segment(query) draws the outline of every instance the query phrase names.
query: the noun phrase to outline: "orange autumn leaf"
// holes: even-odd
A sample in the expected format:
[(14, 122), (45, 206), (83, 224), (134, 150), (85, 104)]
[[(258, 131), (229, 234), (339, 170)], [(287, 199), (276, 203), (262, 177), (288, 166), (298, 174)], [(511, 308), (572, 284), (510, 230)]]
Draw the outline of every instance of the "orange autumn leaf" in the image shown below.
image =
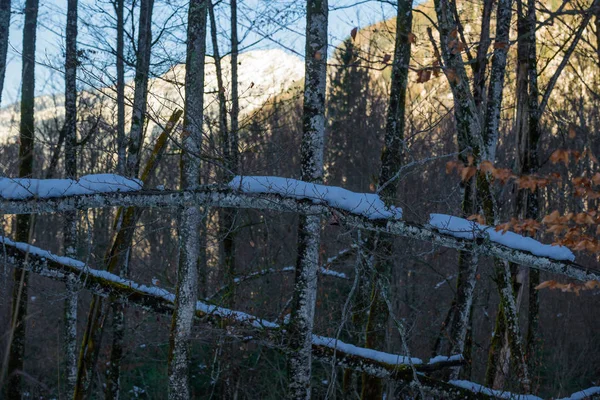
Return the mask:
[(557, 282), (553, 280), (547, 280), (549, 281), (545, 281), (536, 286), (535, 289), (538, 290), (546, 288), (552, 288), (556, 286)]
[(566, 165), (568, 165), (569, 161), (569, 154), (568, 150), (560, 149), (558, 149), (554, 151), (550, 157), (550, 161), (554, 164), (555, 164), (561, 161)]
[(542, 219), (542, 223), (547, 224), (553, 224), (557, 223), (560, 219), (560, 215), (558, 211), (556, 210), (551, 213), (552, 214), (547, 215)]
[(466, 181), (473, 177), (475, 174), (477, 169), (475, 167), (471, 166), (470, 167), (466, 167), (461, 170), (460, 172), (462, 181)]

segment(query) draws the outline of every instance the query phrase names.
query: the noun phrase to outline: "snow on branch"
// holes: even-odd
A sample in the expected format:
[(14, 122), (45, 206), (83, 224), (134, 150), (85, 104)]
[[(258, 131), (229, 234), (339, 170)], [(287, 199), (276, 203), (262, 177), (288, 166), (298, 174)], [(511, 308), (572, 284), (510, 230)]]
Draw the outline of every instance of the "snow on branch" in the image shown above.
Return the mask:
[[(110, 273), (90, 268), (83, 262), (70, 258), (55, 255), (50, 252), (25, 243), (18, 243), (0, 236), (0, 250), (4, 257), (4, 261), (55, 280), (65, 281), (70, 275), (83, 287), (101, 296), (114, 296), (122, 301), (159, 313), (171, 313), (173, 309), (174, 294), (162, 288), (146, 286)], [(335, 359), (338, 365), (381, 377), (411, 382), (413, 378), (407, 357), (358, 347), (327, 337), (313, 335), (313, 355), (326, 362)], [(280, 348), (283, 326), (246, 313), (217, 306), (198, 301), (196, 305), (196, 318), (209, 323), (218, 323), (223, 320), (243, 326), (261, 330), (268, 334), (265, 344), (275, 348)], [(452, 356), (443, 360), (437, 357), (426, 363), (417, 358), (410, 359), (419, 372), (428, 372), (465, 363), (461, 356)], [(446, 388), (451, 385), (432, 379), (433, 384)]]
[(497, 232), (495, 228), (462, 218), (443, 214), (430, 214), (430, 219), (429, 224), (441, 232), (457, 237), (472, 240), (479, 238), (486, 238), (494, 242), (514, 249), (526, 251), (538, 256), (551, 258), (557, 260), (575, 261), (575, 255), (566, 246), (555, 246), (543, 244), (536, 240), (513, 232)]
[(394, 206), (387, 207), (377, 194), (369, 193), (357, 193), (339, 187), (315, 184), (288, 178), (265, 176), (237, 176), (228, 184), (231, 189), (250, 194), (276, 194), (287, 198), (308, 199), (317, 204), (326, 204), (330, 206), (372, 219), (402, 219), (402, 209)]
[(42, 179), (20, 178), (0, 178), (0, 198), (9, 200), (38, 199), (54, 198), (67, 196), (86, 195), (98, 193), (128, 192), (141, 190), (143, 185), (141, 181), (137, 179), (131, 179), (112, 174), (96, 174), (83, 176), (77, 180), (69, 179)]
[(492, 398), (514, 400), (542, 400), (541, 398), (533, 395), (525, 394), (516, 394), (509, 392), (501, 390), (497, 390), (491, 389), (473, 382), (468, 381), (464, 380), (452, 380), (448, 382), (455, 386), (471, 391), (475, 393), (486, 395)]
[(600, 386), (595, 386), (597, 387), (591, 387), (587, 389), (573, 393), (571, 396), (565, 398), (559, 399), (557, 400), (581, 400), (590, 399), (593, 397), (591, 396), (596, 396), (600, 395)]
[[(581, 281), (600, 280), (600, 271), (584, 267), (567, 260), (553, 258), (549, 255), (543, 256), (532, 254), (530, 246), (525, 249), (513, 248), (514, 242), (493, 242), (489, 236), (458, 235), (454, 232), (448, 232), (447, 226), (423, 225), (396, 219), (386, 218), (373, 219), (373, 215), (367, 216), (350, 211), (346, 208), (355, 209), (356, 204), (339, 208), (320, 200), (316, 202), (312, 199), (299, 199), (297, 193), (292, 197), (287, 197), (279, 193), (244, 193), (224, 186), (208, 185), (192, 191), (149, 191), (125, 192), (68, 196), (56, 198), (13, 200), (0, 200), (0, 210), (6, 214), (60, 212), (81, 209), (124, 206), (149, 207), (170, 207), (200, 205), (212, 207), (257, 209), (308, 214), (320, 214), (334, 218), (337, 222), (350, 228), (386, 233), (429, 242), (434, 244), (459, 250), (474, 251), (486, 256), (496, 257), (518, 264), (562, 275)], [(385, 210), (377, 209), (379, 213)]]

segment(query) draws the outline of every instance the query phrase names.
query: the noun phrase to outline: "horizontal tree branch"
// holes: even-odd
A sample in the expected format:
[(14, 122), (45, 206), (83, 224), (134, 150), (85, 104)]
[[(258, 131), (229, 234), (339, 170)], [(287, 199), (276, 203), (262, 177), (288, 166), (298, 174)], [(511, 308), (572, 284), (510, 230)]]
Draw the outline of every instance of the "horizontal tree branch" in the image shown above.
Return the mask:
[(588, 268), (569, 261), (563, 261), (535, 255), (529, 252), (515, 249), (480, 238), (474, 240), (458, 238), (441, 232), (429, 226), (400, 220), (382, 219), (372, 219), (338, 208), (316, 203), (313, 199), (299, 199), (273, 194), (252, 194), (242, 193), (223, 186), (209, 185), (194, 191), (169, 191), (147, 190), (134, 192), (82, 195), (65, 197), (21, 200), (0, 200), (0, 212), (7, 214), (51, 213), (94, 208), (126, 206), (147, 207), (178, 207), (198, 205), (216, 207), (265, 210), (329, 216), (338, 223), (347, 227), (391, 234), (429, 242), (442, 246), (461, 250), (477, 252), (485, 256), (497, 257), (518, 264), (558, 274), (581, 281), (600, 280), (600, 271)]
[[(169, 314), (173, 311), (174, 295), (164, 289), (142, 285), (107, 272), (90, 268), (80, 261), (54, 255), (48, 252), (23, 243), (15, 243), (5, 238), (0, 238), (0, 253), (4, 262), (30, 271), (55, 280), (66, 281), (70, 276), (82, 287), (102, 296), (111, 296), (128, 304), (138, 306), (150, 311)], [(404, 382), (409, 385), (413, 379), (411, 367), (406, 363), (394, 364), (365, 356), (364, 354), (384, 355), (389, 358), (403, 357), (352, 346), (331, 338), (320, 338), (312, 347), (315, 358), (325, 362), (334, 362), (339, 366), (360, 372)], [(282, 326), (245, 313), (207, 304), (199, 301), (196, 307), (196, 318), (203, 322), (218, 325), (224, 320), (229, 323), (261, 331), (267, 335), (259, 340), (270, 347), (285, 351), (282, 345)], [(460, 388), (453, 385), (420, 375), (425, 387), (436, 393), (445, 393), (457, 398), (475, 399), (491, 397)], [(417, 370), (424, 373), (463, 364), (463, 360), (446, 361), (414, 364)], [(341, 345), (356, 350), (351, 352), (340, 349)]]

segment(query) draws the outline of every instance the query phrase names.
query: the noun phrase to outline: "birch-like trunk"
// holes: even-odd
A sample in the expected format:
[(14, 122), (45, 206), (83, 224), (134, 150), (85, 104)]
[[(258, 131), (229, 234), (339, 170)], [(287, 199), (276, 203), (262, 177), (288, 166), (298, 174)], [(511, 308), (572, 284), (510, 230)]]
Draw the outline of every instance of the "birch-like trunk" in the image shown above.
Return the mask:
[[(199, 276), (198, 265), (200, 239), (198, 234), (200, 229), (201, 213), (199, 207), (192, 206), (181, 210), (179, 233), (180, 246), (175, 305), (170, 332), (169, 373), (169, 399), (191, 399), (189, 380), (189, 368), (190, 358), (189, 349), (196, 303), (198, 296), (198, 280)], [(199, 187), (200, 177), (200, 161), (199, 154), (201, 149), (203, 130), (203, 120), (204, 70), (206, 46), (206, 22), (207, 0), (192, 0), (189, 7), (188, 18), (184, 121), (182, 138), (181, 185), (182, 189), (193, 189)]]
[[(397, 194), (397, 175), (401, 167), (404, 148), (404, 137), (407, 84), (411, 50), (410, 36), (412, 25), (412, 0), (398, 1), (397, 13), (395, 46), (389, 104), (386, 121), (386, 128), (379, 179), (380, 194), (387, 206), (394, 205)], [(365, 335), (365, 347), (384, 350), (389, 315), (389, 311), (382, 292), (390, 293), (386, 283), (391, 277), (393, 262), (393, 236), (387, 235), (381, 235), (378, 240), (375, 268), (376, 276), (372, 276), (369, 312)], [(383, 394), (383, 381), (363, 373), (362, 399), (380, 399)]]
[[(317, 272), (319, 264), (319, 254), (321, 230), (321, 220), (319, 216), (309, 216), (301, 215), (299, 219), (298, 236), (298, 250), (294, 291), (289, 331), (289, 344), (291, 352), (288, 358), (288, 398), (293, 399), (309, 399), (311, 395), (311, 349), (317, 291)], [(305, 78), (303, 116), (303, 131), (301, 151), (301, 178), (305, 181), (317, 183), (323, 182), (323, 170), (325, 119), (328, 4), (328, 0), (307, 0), (307, 13), (305, 59)]]
[[(67, 178), (77, 179), (77, 87), (76, 83), (77, 75), (77, 66), (78, 0), (68, 0), (67, 9), (66, 39), (65, 78), (65, 122), (64, 126), (65, 134), (65, 170)], [(78, 299), (77, 286), (69, 279), (66, 283), (65, 316), (64, 348), (65, 352), (65, 364), (67, 384), (67, 394), (72, 398), (77, 378), (77, 307)], [(76, 258), (77, 240), (77, 211), (65, 212), (64, 243), (64, 252), (67, 257)]]
[[(450, 10), (456, 5), (450, 3), (446, 0), (435, 0), (436, 13), (439, 21), (440, 45), (445, 70), (453, 95), (455, 107), (455, 116), (458, 144), (462, 162), (467, 162), (466, 152), (468, 148), (478, 162), (483, 146), (482, 127), (478, 108), (469, 86), (468, 79), (461, 53), (452, 48), (451, 43), (457, 40), (457, 23), (454, 18), (456, 14)], [(477, 259), (471, 252), (460, 250), (458, 260), (458, 274), (456, 294), (447, 318), (450, 322), (448, 329), (451, 352), (461, 354), (464, 350), (476, 283)], [(475, 213), (477, 190), (476, 183), (471, 180), (464, 183), (463, 191), (462, 212), (465, 217)], [(484, 73), (482, 64), (477, 66), (481, 69), (475, 69), (477, 80), (476, 84), (481, 85)], [(461, 368), (454, 368), (451, 374), (452, 379), (458, 377)], [(479, 87), (476, 91), (478, 98), (482, 97), (483, 88)], [(482, 46), (487, 48), (484, 36)], [(485, 14), (488, 10), (484, 9), (484, 24)]]
[(7, 57), (8, 43), (10, 22), (11, 10), (11, 0), (0, 0), (0, 103), (2, 99), (2, 93), (6, 70)]
[[(19, 177), (31, 177), (33, 172), (34, 141), (35, 135), (34, 113), (35, 81), (35, 59), (36, 33), (39, 1), (35, 0), (27, 0), (25, 4), (25, 17), (23, 31), (23, 44), (22, 63), (20, 124), (19, 143)], [(22, 396), (22, 385), (25, 349), (27, 315), (29, 275), (27, 271), (15, 269), (12, 298), (11, 328), (8, 343), (10, 347), (8, 353), (7, 368), (8, 380), (6, 384), (6, 400), (20, 400)], [(16, 241), (30, 243), (33, 229), (33, 215), (23, 214), (16, 217)]]
[(143, 143), (143, 130), (145, 121), (147, 105), (147, 93), (150, 67), (152, 40), (152, 17), (154, 0), (141, 0), (140, 4), (139, 21), (139, 28), (136, 58), (136, 69), (134, 81), (134, 96), (132, 108), (132, 116), (129, 139), (128, 153), (126, 163), (126, 170), (125, 174), (129, 176), (137, 176), (139, 171), (141, 152), (141, 147)]

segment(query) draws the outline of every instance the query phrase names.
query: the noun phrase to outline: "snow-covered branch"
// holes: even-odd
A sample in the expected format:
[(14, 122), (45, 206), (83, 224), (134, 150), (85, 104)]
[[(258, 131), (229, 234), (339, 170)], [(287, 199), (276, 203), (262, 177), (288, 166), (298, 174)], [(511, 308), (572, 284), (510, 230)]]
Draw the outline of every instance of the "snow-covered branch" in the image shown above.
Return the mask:
[[(129, 304), (138, 306), (154, 312), (170, 314), (173, 310), (174, 294), (162, 288), (146, 286), (105, 271), (90, 268), (83, 262), (70, 258), (55, 255), (45, 250), (23, 243), (15, 243), (9, 239), (0, 237), (0, 247), (4, 256), (3, 261), (55, 280), (66, 281), (70, 276), (82, 287), (102, 296), (111, 295)], [(382, 377), (410, 382), (412, 378), (409, 361), (403, 356), (362, 348), (327, 337), (313, 335), (312, 351), (315, 357), (321, 360), (328, 361), (334, 359), (333, 354), (338, 365)], [(195, 317), (204, 322), (217, 324), (224, 320), (242, 327), (258, 329), (266, 333), (266, 338), (260, 338), (265, 344), (275, 348), (280, 348), (283, 326), (246, 313), (217, 306), (198, 301), (196, 304)], [(463, 357), (436, 357), (426, 363), (416, 357), (410, 360), (419, 372), (429, 372), (464, 363)]]
[[(434, 224), (421, 224), (400, 220), (389, 210), (381, 207), (374, 197), (369, 204), (369, 199), (358, 194), (350, 201), (342, 197), (340, 202), (330, 198), (322, 199), (320, 191), (313, 198), (308, 192), (301, 195), (296, 191), (288, 195), (280, 190), (248, 193), (229, 187), (211, 185), (188, 191), (139, 191), (89, 194), (49, 198), (33, 198), (20, 200), (0, 199), (0, 209), (6, 214), (60, 212), (81, 209), (124, 206), (151, 207), (174, 207), (196, 205), (226, 208), (260, 209), (273, 211), (323, 215), (346, 227), (385, 233), (430, 242), (434, 244), (459, 250), (474, 251), (483, 255), (497, 257), (518, 264), (562, 275), (581, 281), (600, 280), (600, 271), (584, 267), (566, 259), (554, 259), (552, 251), (543, 256), (513, 245), (516, 241), (506, 242), (490, 239), (490, 235), (469, 235), (453, 232), (446, 227)], [(379, 216), (388, 213), (384, 219)]]

